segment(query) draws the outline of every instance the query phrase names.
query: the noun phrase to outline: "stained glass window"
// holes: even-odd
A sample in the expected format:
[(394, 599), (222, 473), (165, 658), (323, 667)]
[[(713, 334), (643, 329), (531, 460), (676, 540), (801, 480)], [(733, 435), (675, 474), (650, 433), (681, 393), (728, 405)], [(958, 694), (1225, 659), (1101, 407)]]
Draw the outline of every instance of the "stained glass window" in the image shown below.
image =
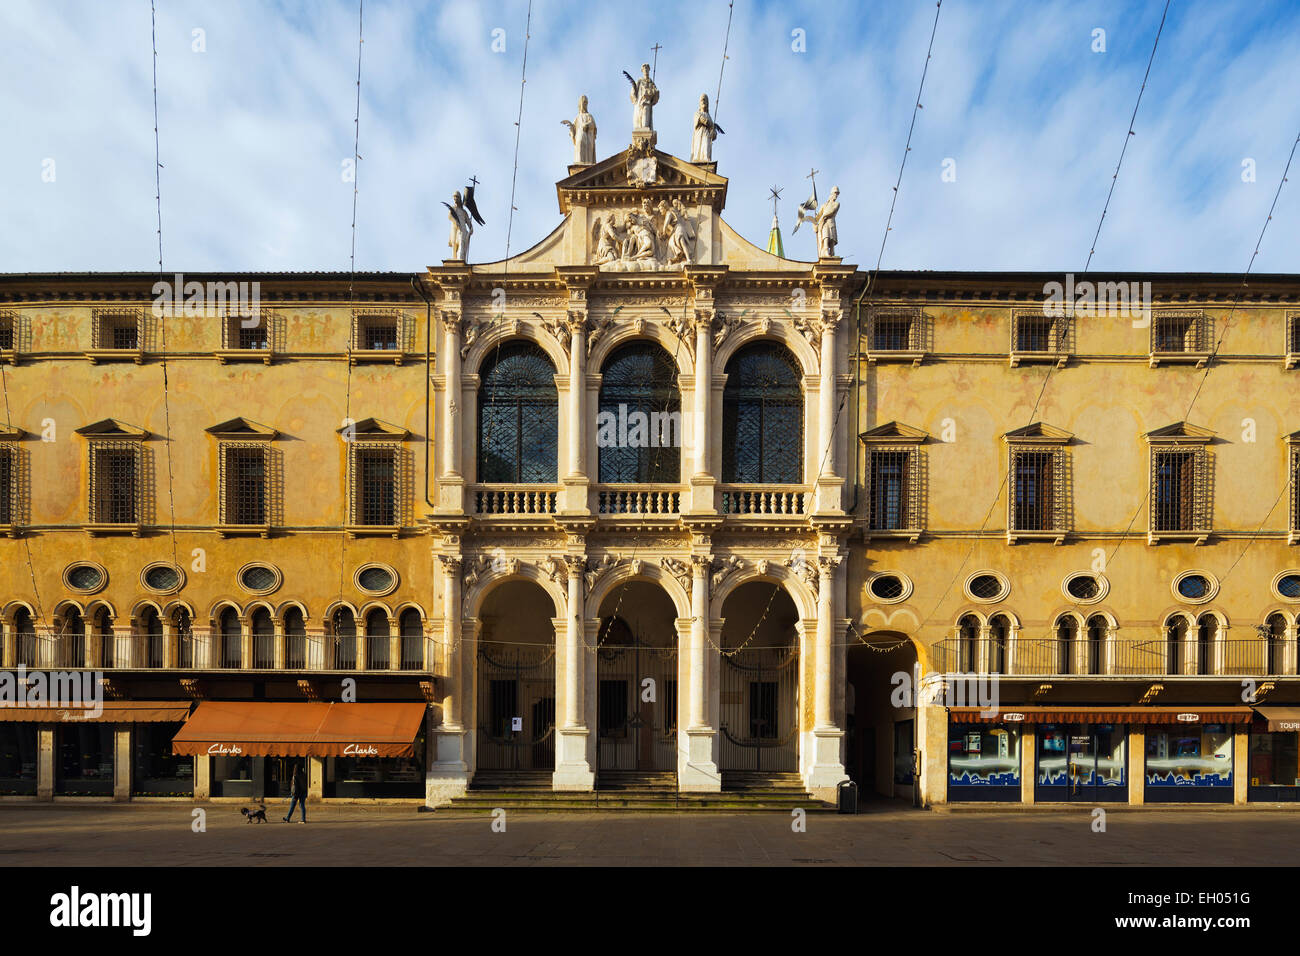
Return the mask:
[(558, 402), (554, 368), (546, 354), (532, 342), (516, 342), (502, 346), (482, 370), (479, 397), (478, 479), (482, 482), (515, 483), (553, 483), (557, 480)]
[(723, 482), (728, 483), (798, 484), (802, 481), (803, 405), (799, 366), (787, 349), (774, 343), (762, 342), (742, 348), (727, 363), (723, 407)]

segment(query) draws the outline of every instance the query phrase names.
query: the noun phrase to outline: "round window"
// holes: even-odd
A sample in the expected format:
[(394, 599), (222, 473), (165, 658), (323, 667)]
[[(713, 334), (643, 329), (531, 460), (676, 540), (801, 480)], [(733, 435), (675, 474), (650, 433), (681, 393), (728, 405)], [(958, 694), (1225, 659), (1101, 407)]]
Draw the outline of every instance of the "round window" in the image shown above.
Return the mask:
[(1284, 597), (1290, 599), (1300, 599), (1300, 574), (1292, 573), (1281, 575), (1276, 583), (1276, 587), (1279, 594)]
[(179, 568), (170, 564), (161, 563), (148, 566), (142, 574), (142, 581), (148, 589), (161, 593), (168, 593), (179, 590), (183, 584), (183, 577)]
[(1070, 596), (1081, 601), (1087, 601), (1097, 597), (1101, 590), (1099, 582), (1090, 575), (1077, 575), (1069, 579), (1067, 586), (1067, 591)]
[(397, 583), (396, 574), (390, 569), (377, 565), (370, 565), (359, 570), (356, 576), (356, 583), (359, 589), (374, 594), (386, 594), (393, 590)]
[(974, 576), (970, 579), (967, 586), (969, 594), (975, 599), (985, 601), (994, 601), (1003, 595), (1006, 589), (1004, 584), (1000, 578), (993, 574), (983, 573)]
[(1178, 580), (1177, 589), (1180, 596), (1193, 601), (1203, 599), (1209, 595), (1211, 588), (1210, 580), (1202, 574), (1189, 574)]
[(83, 563), (70, 566), (65, 573), (65, 582), (70, 589), (82, 592), (91, 593), (100, 590), (106, 583), (107, 575), (103, 568), (96, 565)]
[(870, 590), (873, 596), (881, 600), (892, 600), (900, 598), (905, 593), (905, 584), (898, 575), (886, 574), (873, 579), (870, 584)]
[(239, 584), (246, 590), (256, 593), (268, 593), (275, 590), (279, 586), (280, 576), (275, 569), (265, 565), (253, 564), (244, 567), (239, 574)]

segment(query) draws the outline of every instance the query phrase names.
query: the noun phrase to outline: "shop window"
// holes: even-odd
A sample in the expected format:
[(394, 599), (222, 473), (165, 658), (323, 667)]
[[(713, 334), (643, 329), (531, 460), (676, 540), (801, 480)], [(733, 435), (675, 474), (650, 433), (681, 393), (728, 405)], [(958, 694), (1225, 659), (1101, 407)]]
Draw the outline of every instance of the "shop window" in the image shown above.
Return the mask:
[(161, 796), (180, 797), (193, 795), (194, 756), (174, 755), (171, 751), (171, 741), (183, 723), (136, 723), (132, 731), (132, 794), (139, 796)]
[(114, 772), (114, 724), (88, 722), (80, 724), (66, 723), (56, 727), (55, 795), (82, 795), (103, 796), (113, 794)]
[(0, 722), (0, 795), (35, 795), (37, 790), (37, 725), (32, 722)]
[[(951, 799), (1019, 799), (1021, 772), (1020, 730), (1017, 726), (996, 724), (963, 724), (949, 723), (948, 748), (948, 771), (949, 793)], [(896, 783), (898, 776), (899, 750), (896, 742)], [(907, 756), (910, 771), (911, 753), (908, 747)], [(980, 795), (980, 790), (990, 791)]]
[(210, 783), (212, 796), (239, 797), (252, 798), (254, 794), (254, 760), (261, 761), (261, 757), (223, 755), (210, 757)]
[(794, 356), (782, 346), (773, 342), (758, 342), (739, 349), (727, 362), (723, 401), (722, 444), (722, 478), (725, 483), (756, 484), (799, 484), (803, 477), (803, 419), (804, 411), (801, 370)]
[(1050, 789), (1041, 792), (1044, 800), (1081, 798), (1118, 799), (1125, 794), (1119, 789), (1126, 787), (1126, 730), (1124, 725), (1102, 724), (1045, 724), (1038, 727), (1038, 748), (1037, 787)]
[(1176, 791), (1197, 788), (1221, 788), (1226, 799), (1230, 799), (1233, 785), (1233, 755), (1234, 735), (1231, 727), (1219, 724), (1173, 728), (1147, 727), (1145, 767), (1148, 800), (1180, 800)]
[(425, 794), (426, 737), (423, 727), (413, 744), (413, 756), (390, 758), (368, 757), (331, 757), (324, 760), (323, 795), (327, 797), (382, 798), (422, 798)]
[[(1251, 787), (1275, 787), (1300, 788), (1300, 748), (1298, 744), (1300, 737), (1296, 732), (1268, 732), (1252, 729), (1249, 742), (1249, 775)], [(1277, 798), (1275, 794), (1264, 794), (1263, 799)]]

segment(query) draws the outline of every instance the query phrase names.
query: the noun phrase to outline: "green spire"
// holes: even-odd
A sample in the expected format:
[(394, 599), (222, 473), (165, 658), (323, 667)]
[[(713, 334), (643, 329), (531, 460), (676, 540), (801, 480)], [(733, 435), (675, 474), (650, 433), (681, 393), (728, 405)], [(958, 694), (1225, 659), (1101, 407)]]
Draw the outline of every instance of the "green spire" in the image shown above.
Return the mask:
[(774, 215), (768, 241), (767, 252), (785, 259), (782, 238), (777, 217)]

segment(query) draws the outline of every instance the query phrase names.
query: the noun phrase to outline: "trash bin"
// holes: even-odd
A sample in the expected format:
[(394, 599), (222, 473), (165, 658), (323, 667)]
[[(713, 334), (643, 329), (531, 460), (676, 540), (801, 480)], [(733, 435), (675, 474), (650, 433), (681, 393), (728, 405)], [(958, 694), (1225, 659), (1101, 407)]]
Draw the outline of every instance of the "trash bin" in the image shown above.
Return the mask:
[(856, 814), (858, 802), (858, 787), (856, 783), (850, 780), (839, 783), (837, 789), (838, 814)]

